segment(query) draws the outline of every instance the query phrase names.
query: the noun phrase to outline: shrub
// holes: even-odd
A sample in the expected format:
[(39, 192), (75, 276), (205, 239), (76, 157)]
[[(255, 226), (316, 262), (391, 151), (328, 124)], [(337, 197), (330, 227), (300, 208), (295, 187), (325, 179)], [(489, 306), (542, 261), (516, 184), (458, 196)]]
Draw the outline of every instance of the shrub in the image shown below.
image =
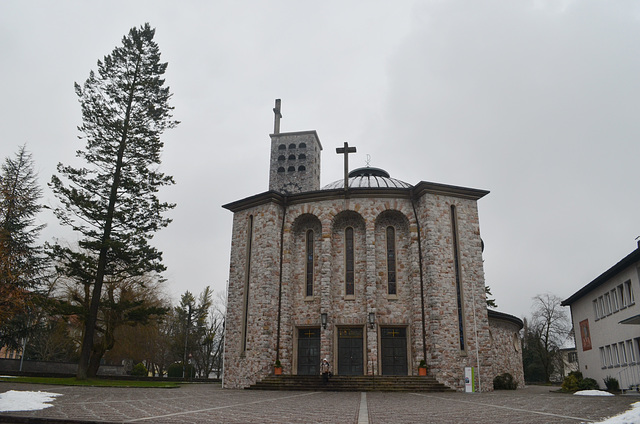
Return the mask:
[(509, 373), (503, 373), (503, 374), (496, 376), (493, 381), (494, 386), (494, 390), (513, 390), (517, 389), (518, 383), (514, 380), (512, 375)]
[(599, 389), (599, 386), (596, 380), (591, 378), (585, 378), (579, 382), (579, 389), (582, 390), (595, 390)]
[(131, 375), (136, 376), (148, 376), (148, 371), (146, 367), (145, 367), (143, 363), (138, 363), (132, 368)]
[(574, 392), (580, 390), (595, 390), (599, 388), (598, 384), (594, 379), (590, 378), (583, 378), (582, 372), (575, 371), (570, 373), (563, 381), (561, 389), (564, 392)]
[(583, 380), (581, 379), (579, 380), (576, 375), (571, 375), (574, 373), (572, 373), (565, 377), (562, 384), (561, 389), (564, 392), (574, 392), (579, 390), (580, 388), (579, 384)]
[(618, 380), (616, 378), (609, 376), (607, 376), (604, 380), (605, 385), (608, 391), (619, 391), (620, 389)]
[[(182, 362), (178, 362), (169, 366), (167, 372), (168, 377), (179, 378), (183, 378), (183, 366)], [(195, 377), (195, 369), (192, 364), (187, 364), (185, 371), (185, 377), (190, 378)]]

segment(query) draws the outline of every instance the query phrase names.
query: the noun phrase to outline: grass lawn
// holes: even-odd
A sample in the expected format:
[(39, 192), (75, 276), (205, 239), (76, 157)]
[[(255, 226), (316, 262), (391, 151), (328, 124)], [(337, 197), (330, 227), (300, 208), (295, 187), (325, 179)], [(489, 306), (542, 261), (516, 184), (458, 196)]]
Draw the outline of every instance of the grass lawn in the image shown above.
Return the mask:
[(144, 381), (122, 380), (100, 379), (96, 379), (78, 380), (74, 377), (63, 378), (47, 377), (14, 377), (0, 376), (0, 382), (26, 383), (37, 384), (62, 385), (69, 386), (89, 386), (112, 387), (131, 387), (154, 388), (178, 388), (181, 383), (164, 381)]

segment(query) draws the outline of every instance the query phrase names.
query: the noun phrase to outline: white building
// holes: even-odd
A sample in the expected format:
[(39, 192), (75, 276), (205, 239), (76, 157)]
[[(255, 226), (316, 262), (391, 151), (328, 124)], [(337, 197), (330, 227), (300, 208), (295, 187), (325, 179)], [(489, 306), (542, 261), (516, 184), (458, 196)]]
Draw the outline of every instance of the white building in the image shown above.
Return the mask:
[(617, 378), (621, 389), (638, 388), (640, 382), (640, 306), (635, 300), (640, 294), (640, 242), (639, 247), (609, 269), (567, 299), (562, 302), (562, 306), (570, 306), (576, 339), (579, 367), (584, 377), (594, 378), (604, 388), (604, 379), (608, 377)]

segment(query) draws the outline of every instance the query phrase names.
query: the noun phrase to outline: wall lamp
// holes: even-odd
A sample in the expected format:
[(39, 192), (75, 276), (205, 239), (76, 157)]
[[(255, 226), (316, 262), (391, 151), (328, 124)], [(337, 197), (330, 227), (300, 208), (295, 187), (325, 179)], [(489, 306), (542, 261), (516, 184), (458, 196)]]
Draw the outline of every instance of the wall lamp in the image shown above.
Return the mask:
[(323, 329), (326, 329), (327, 325), (327, 317), (328, 319), (327, 313), (321, 313), (321, 324)]
[(368, 323), (371, 329), (373, 329), (375, 325), (376, 320), (375, 316), (375, 312), (370, 312), (368, 316)]

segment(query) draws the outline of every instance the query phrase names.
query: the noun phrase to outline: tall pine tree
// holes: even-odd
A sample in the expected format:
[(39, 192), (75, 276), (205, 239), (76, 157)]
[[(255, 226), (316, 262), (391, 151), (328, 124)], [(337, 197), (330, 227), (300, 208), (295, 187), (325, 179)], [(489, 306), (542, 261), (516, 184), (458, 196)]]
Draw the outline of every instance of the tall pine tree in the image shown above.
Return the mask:
[(36, 216), (42, 208), (38, 202), (43, 192), (38, 184), (31, 154), (22, 146), (13, 158), (6, 158), (1, 168), (0, 179), (0, 346), (4, 345), (14, 349), (19, 349), (19, 343), (28, 327), (27, 317), (33, 289), (37, 286), (37, 282), (45, 262), (40, 247), (35, 244), (44, 225), (36, 225)]
[(85, 167), (76, 168), (59, 164), (58, 172), (67, 182), (54, 175), (50, 185), (63, 206), (54, 210), (61, 222), (80, 234), (77, 250), (59, 244), (54, 250), (61, 261), (65, 262), (66, 273), (81, 283), (91, 280), (92, 287), (90, 304), (86, 312), (82, 347), (77, 376), (80, 380), (94, 376), (97, 369), (96, 363), (101, 359), (92, 353), (103, 282), (163, 271), (162, 254), (148, 243), (155, 232), (170, 223), (162, 214), (176, 205), (159, 201), (156, 194), (161, 186), (174, 184), (173, 178), (160, 172), (162, 142), (159, 137), (167, 129), (174, 127), (179, 123), (171, 119), (170, 92), (163, 78), (168, 63), (160, 63), (160, 50), (153, 40), (155, 30), (146, 24), (138, 28), (132, 28), (119, 46), (97, 63), (97, 73), (91, 72), (83, 87), (75, 83), (75, 90), (81, 104), (83, 123), (79, 128), (86, 143), (85, 149), (77, 151), (77, 156), (87, 162)]

